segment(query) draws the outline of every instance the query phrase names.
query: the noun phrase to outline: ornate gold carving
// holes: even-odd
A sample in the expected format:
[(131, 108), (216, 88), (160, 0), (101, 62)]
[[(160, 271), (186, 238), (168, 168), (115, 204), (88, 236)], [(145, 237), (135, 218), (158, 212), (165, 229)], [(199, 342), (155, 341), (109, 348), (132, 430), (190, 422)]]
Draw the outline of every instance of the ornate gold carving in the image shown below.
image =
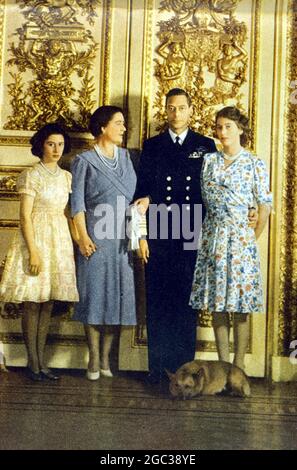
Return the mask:
[[(69, 336), (54, 334), (49, 334), (47, 338), (47, 345), (53, 345), (51, 344), (66, 346), (86, 346), (86, 340), (84, 335), (80, 336), (81, 335), (73, 335)], [(0, 333), (0, 341), (5, 344), (24, 344), (23, 336), (21, 333)], [(21, 318), (21, 312), (20, 315), (14, 319)], [(12, 317), (9, 318), (12, 319)]]
[(19, 199), (16, 187), (16, 181), (20, 173), (29, 167), (0, 167), (0, 196), (1, 200), (10, 199)]
[[(9, 320), (21, 318), (24, 310), (24, 303), (0, 303), (0, 317), (5, 320), (7, 319)], [(52, 316), (59, 319), (59, 321), (70, 321), (73, 314), (73, 306), (71, 303), (55, 301), (53, 309)], [(0, 335), (1, 337), (1, 332)]]
[(257, 84), (258, 74), (258, 62), (260, 42), (260, 22), (261, 0), (253, 0), (252, 5), (252, 17), (254, 21), (252, 21), (251, 40), (251, 44), (250, 69), (251, 71), (249, 85), (249, 114), (250, 126), (252, 130), (250, 138), (250, 147), (253, 152), (256, 152), (257, 130), (257, 120), (258, 98), (258, 94), (257, 92), (258, 88)]
[(1, 53), (3, 50), (3, 40), (4, 22), (5, 3), (5, 0), (0, 0), (0, 77), (2, 77), (2, 66)]
[(102, 62), (105, 66), (102, 68), (101, 83), (101, 87), (100, 96), (102, 104), (105, 105), (109, 104), (110, 91), (109, 89), (110, 71), (111, 49), (112, 23), (113, 0), (106, 0), (106, 12), (104, 21), (104, 25), (102, 35), (102, 43), (104, 43), (104, 47), (102, 49)]
[[(23, 312), (23, 304), (19, 304), (7, 303), (5, 304), (1, 304), (0, 307), (0, 317), (5, 320), (6, 319), (13, 320), (11, 319), (16, 319), (20, 318)], [(1, 332), (0, 335), (1, 337)]]
[[(161, 21), (158, 35), (160, 42), (157, 52), (162, 56), (163, 60), (156, 60), (155, 74), (159, 82), (159, 88), (154, 106), (158, 108), (163, 97), (171, 88), (178, 87), (186, 89), (192, 98), (194, 109), (192, 126), (204, 134), (212, 135), (213, 116), (216, 110), (216, 106), (232, 103), (243, 109), (242, 98), (240, 88), (246, 80), (247, 66), (247, 53), (244, 48), (247, 38), (247, 26), (235, 18), (235, 13), (239, 0), (222, 1), (216, 0), (163, 0), (160, 7), (160, 11), (174, 11), (174, 17), (167, 21)], [(161, 124), (160, 129), (165, 119), (165, 114), (164, 110), (157, 110), (156, 117)]]
[(8, 193), (17, 191), (16, 190), (16, 177), (12, 176), (5, 176), (0, 179), (0, 194), (3, 192), (8, 192)]
[[(95, 89), (90, 73), (98, 47), (88, 29), (77, 20), (78, 12), (81, 16), (86, 16), (89, 24), (94, 25), (94, 17), (97, 16), (95, 8), (101, 4), (100, 0), (85, 1), (81, 0), (52, 0), (48, 1), (30, 0), (18, 2), (20, 9), (25, 19), (23, 26), (17, 30), (18, 44), (12, 43), (9, 50), (11, 57), (7, 62), (7, 66), (16, 68), (10, 74), (12, 80), (8, 87), (8, 91), (12, 112), (4, 126), (5, 129), (11, 129), (34, 130), (46, 122), (60, 121), (73, 130), (81, 131), (86, 130), (87, 122), (95, 103), (93, 98)], [(80, 86), (73, 87), (73, 79), (80, 79)], [(33, 79), (25, 80), (24, 73), (30, 73)], [(73, 102), (76, 106), (76, 112), (72, 111)]]
[(139, 133), (140, 131), (140, 147), (143, 141), (149, 136), (149, 117), (151, 108), (150, 95), (150, 91), (152, 76), (152, 68), (153, 46), (152, 48), (153, 40), (153, 22), (154, 0), (145, 0), (145, 18), (144, 23), (145, 25), (143, 33), (143, 51), (144, 49), (142, 67), (143, 73), (141, 95), (141, 119)]
[[(45, 27), (49, 29), (56, 24), (64, 25), (75, 24), (79, 24), (79, 23), (75, 15), (77, 12), (75, 5), (81, 7), (83, 16), (87, 16), (88, 22), (92, 25), (94, 25), (94, 18), (96, 15), (95, 7), (100, 3), (95, 0), (52, 0), (42, 1), (26, 0), (18, 2), (21, 9), (25, 9), (24, 14), (25, 17), (34, 22), (40, 27)], [(33, 8), (27, 9), (28, 6)]]
[(297, 221), (296, 217), (297, 197), (297, 162), (296, 158), (297, 146), (296, 138), (297, 132), (297, 106), (292, 94), (293, 90), (289, 87), (296, 78), (297, 62), (297, 51), (296, 47), (297, 39), (297, 6), (296, 1), (291, 0), (288, 7), (289, 27), (287, 41), (288, 45), (287, 68), (287, 73), (286, 120), (286, 141), (283, 168), (282, 216), (281, 241), (280, 280), (279, 313), (278, 355), (289, 356), (290, 352), (290, 342), (297, 339)]

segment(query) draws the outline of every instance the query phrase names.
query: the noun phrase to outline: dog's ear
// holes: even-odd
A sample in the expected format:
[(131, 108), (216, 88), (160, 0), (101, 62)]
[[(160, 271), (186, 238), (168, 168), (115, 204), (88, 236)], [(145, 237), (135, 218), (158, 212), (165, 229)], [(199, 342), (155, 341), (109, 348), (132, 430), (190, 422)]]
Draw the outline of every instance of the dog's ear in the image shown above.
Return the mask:
[(172, 380), (175, 376), (175, 374), (171, 372), (166, 369), (165, 370), (165, 371), (169, 379)]

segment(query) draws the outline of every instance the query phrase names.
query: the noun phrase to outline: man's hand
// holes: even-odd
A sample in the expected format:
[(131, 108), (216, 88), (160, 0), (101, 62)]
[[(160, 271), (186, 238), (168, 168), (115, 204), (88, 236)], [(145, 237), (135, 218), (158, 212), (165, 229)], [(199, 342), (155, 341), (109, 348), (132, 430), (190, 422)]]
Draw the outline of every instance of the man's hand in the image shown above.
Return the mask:
[(137, 253), (138, 257), (145, 263), (148, 263), (149, 255), (150, 255), (147, 240), (143, 239), (139, 240), (139, 250), (138, 248)]
[(259, 216), (257, 209), (253, 207), (254, 208), (250, 208), (248, 214), (248, 221), (249, 219), (248, 226), (251, 228), (255, 229), (257, 225)]
[(145, 198), (140, 198), (135, 201), (134, 203), (135, 207), (136, 205), (138, 210), (141, 215), (145, 215), (149, 206), (150, 201), (149, 197), (143, 197)]

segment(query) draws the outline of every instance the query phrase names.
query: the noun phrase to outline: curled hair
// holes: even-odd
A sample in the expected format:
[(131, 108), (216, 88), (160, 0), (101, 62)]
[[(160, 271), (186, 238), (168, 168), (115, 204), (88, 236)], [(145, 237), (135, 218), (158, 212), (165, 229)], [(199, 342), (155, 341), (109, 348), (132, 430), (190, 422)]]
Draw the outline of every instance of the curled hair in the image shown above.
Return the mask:
[(242, 130), (243, 132), (240, 136), (240, 143), (242, 146), (246, 146), (249, 141), (251, 131), (249, 127), (249, 121), (247, 117), (243, 114), (242, 114), (238, 108), (231, 106), (227, 106), (229, 107), (225, 107), (218, 112), (216, 116), (216, 125), (219, 118), (226, 118), (233, 121), (237, 124), (238, 128)]
[(91, 133), (95, 138), (102, 134), (102, 127), (106, 127), (116, 113), (120, 113), (123, 114), (123, 110), (120, 107), (108, 105), (106, 105), (98, 108), (91, 116), (89, 125), (89, 129)]
[(69, 135), (66, 132), (64, 128), (60, 125), (56, 123), (51, 123), (45, 125), (38, 130), (30, 139), (31, 146), (31, 153), (36, 156), (42, 159), (44, 150), (43, 149), (44, 144), (48, 137), (52, 135), (62, 135), (64, 138), (64, 144), (63, 155), (69, 153), (71, 149), (71, 144)]
[(190, 107), (192, 103), (191, 100), (190, 95), (184, 90), (180, 88), (172, 88), (166, 95), (166, 107), (167, 105), (168, 99), (173, 96), (185, 96), (187, 100), (188, 104), (189, 108)]

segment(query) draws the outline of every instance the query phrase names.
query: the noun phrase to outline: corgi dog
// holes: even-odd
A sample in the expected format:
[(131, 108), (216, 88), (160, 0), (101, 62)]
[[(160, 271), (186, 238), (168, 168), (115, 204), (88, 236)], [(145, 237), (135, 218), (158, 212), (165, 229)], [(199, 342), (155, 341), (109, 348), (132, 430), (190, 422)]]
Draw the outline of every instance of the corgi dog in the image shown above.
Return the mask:
[(250, 384), (247, 376), (243, 370), (236, 366), (227, 362), (219, 361), (194, 360), (185, 364), (178, 369), (174, 374), (170, 372), (166, 371), (170, 380), (169, 387), (170, 392), (173, 397), (187, 399), (199, 395), (214, 395), (224, 390), (228, 391), (232, 395), (242, 397), (249, 397), (251, 394)]

